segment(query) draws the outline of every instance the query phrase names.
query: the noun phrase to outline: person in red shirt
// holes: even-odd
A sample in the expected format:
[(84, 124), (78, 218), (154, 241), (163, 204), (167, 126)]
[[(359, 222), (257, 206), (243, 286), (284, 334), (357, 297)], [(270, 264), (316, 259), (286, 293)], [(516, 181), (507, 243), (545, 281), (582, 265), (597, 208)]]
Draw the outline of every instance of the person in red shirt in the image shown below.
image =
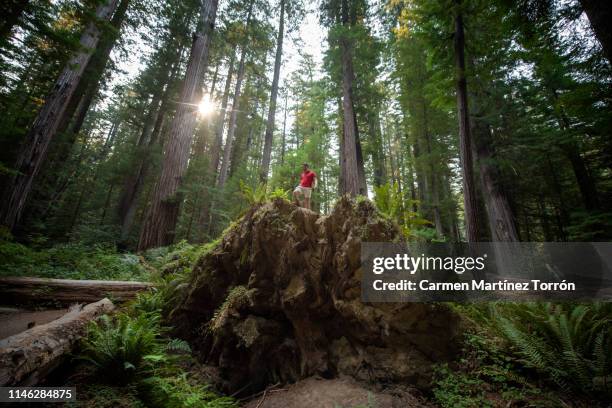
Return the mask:
[(293, 197), (296, 205), (301, 206), (305, 208), (310, 209), (310, 202), (312, 190), (316, 185), (317, 181), (317, 177), (315, 173), (309, 169), (309, 165), (307, 163), (303, 163), (303, 170), (300, 177), (300, 183), (293, 192)]

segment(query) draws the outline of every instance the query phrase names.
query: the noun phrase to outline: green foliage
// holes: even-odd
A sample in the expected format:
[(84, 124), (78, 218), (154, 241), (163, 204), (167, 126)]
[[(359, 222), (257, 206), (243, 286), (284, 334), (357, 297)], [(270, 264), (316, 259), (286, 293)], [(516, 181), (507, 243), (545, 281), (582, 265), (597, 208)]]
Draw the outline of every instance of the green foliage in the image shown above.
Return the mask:
[(465, 407), (522, 406), (555, 407), (562, 403), (553, 394), (540, 388), (522, 372), (521, 364), (510, 354), (504, 349), (503, 344), (498, 338), (491, 336), (489, 332), (475, 326), (466, 333), (460, 360), (452, 367), (445, 363), (437, 366), (434, 375), (434, 384), (433, 393), (435, 401), (443, 407)]
[(198, 259), (216, 246), (219, 242), (215, 240), (203, 245), (192, 245), (182, 241), (172, 246), (152, 249), (144, 253), (144, 257), (148, 264), (157, 269), (159, 273), (153, 274), (153, 281), (157, 286), (146, 292), (138, 293), (135, 300), (130, 304), (131, 313), (159, 313), (167, 315), (181, 293), (179, 288), (189, 282), (193, 266)]
[(191, 354), (191, 348), (189, 344), (189, 343), (184, 340), (180, 339), (172, 339), (167, 343), (166, 347), (166, 351), (172, 353), (178, 353)]
[(269, 193), (268, 197), (272, 200), (276, 199), (280, 199), (289, 200), (289, 196), (290, 190), (285, 190), (280, 187), (277, 187)]
[(447, 407), (468, 408), (477, 406), (482, 407), (492, 407), (491, 403), (486, 401), (484, 389), (485, 382), (481, 379), (470, 374), (461, 372), (457, 373), (453, 371), (446, 364), (438, 367), (435, 372), (435, 379), (434, 399), (443, 407)]
[(244, 200), (250, 205), (260, 204), (266, 201), (267, 197), (267, 187), (264, 183), (260, 183), (254, 188), (244, 182), (245, 181), (240, 180), (240, 193)]
[(249, 206), (257, 204), (261, 204), (267, 201), (275, 199), (281, 199), (288, 200), (289, 194), (289, 190), (285, 190), (278, 186), (269, 192), (267, 185), (263, 183), (260, 183), (254, 188), (248, 185), (242, 180), (240, 180), (240, 193), (243, 199), (247, 202)]
[[(88, 328), (88, 336), (82, 343), (82, 354), (79, 358), (93, 366), (96, 381), (106, 383), (95, 387), (111, 401), (115, 401), (118, 406), (141, 406), (167, 408), (199, 407), (212, 408), (229, 408), (237, 406), (234, 399), (217, 395), (205, 385), (189, 378), (189, 374), (183, 370), (180, 361), (190, 357), (191, 347), (186, 341), (179, 339), (167, 339), (163, 336), (165, 329), (159, 324), (160, 314), (153, 312), (141, 312), (142, 308), (132, 314), (121, 313), (112, 318), (108, 316), (102, 316), (98, 322), (92, 322)], [(88, 400), (87, 406), (107, 407), (97, 394)], [(117, 390), (125, 389), (130, 392), (121, 399), (117, 394)], [(124, 401), (130, 401), (131, 405), (122, 405)], [(120, 385), (121, 389), (106, 384)]]
[(247, 301), (246, 294), (247, 296), (247, 288), (241, 285), (232, 288), (229, 292), (225, 300), (215, 312), (213, 317), (208, 324), (207, 329), (213, 332), (221, 328), (229, 314), (231, 310), (238, 308)]
[(156, 287), (148, 291), (137, 293), (136, 297), (130, 305), (131, 312), (135, 315), (142, 313), (162, 313), (163, 310), (167, 303), (166, 300), (167, 300), (164, 292), (165, 286), (160, 287), (162, 288)]
[(59, 244), (50, 248), (34, 249), (6, 238), (0, 240), (0, 257), (3, 261), (0, 265), (0, 276), (31, 276), (51, 278), (111, 280), (126, 280), (145, 281), (150, 280), (150, 275), (137, 256), (129, 254), (119, 254), (113, 247), (73, 243)]
[(386, 217), (398, 223), (406, 237), (431, 239), (435, 238), (435, 231), (430, 228), (426, 228), (432, 223), (421, 217), (418, 212), (411, 210), (416, 203), (413, 199), (405, 199), (396, 183), (391, 184), (389, 183), (378, 186), (374, 186), (374, 202), (378, 210)]
[(126, 386), (115, 386), (107, 384), (101, 384), (95, 383), (93, 384), (83, 384), (78, 387), (78, 397), (77, 401), (67, 403), (65, 406), (68, 408), (147, 408), (147, 406), (139, 397), (137, 387), (133, 384)]
[(206, 252), (215, 241), (211, 243), (203, 245), (194, 245), (189, 243), (185, 240), (182, 240), (170, 246), (153, 248), (146, 251), (143, 254), (144, 259), (153, 267), (161, 271), (168, 270), (169, 265), (176, 261), (180, 261), (180, 267), (172, 271), (172, 273), (178, 273), (187, 272), (203, 252)]
[(603, 395), (612, 396), (612, 386), (609, 381), (612, 376), (612, 303), (595, 303), (587, 305), (575, 304), (557, 304), (545, 302), (540, 303), (504, 304), (490, 306), (492, 319), (499, 331), (513, 347), (515, 353), (522, 358), (523, 364), (545, 375), (563, 390), (571, 390), (578, 394)]
[(151, 407), (168, 408), (185, 408), (189, 407), (200, 408), (233, 408), (237, 407), (237, 403), (233, 398), (227, 397), (222, 397), (213, 392), (205, 385), (198, 384), (189, 380), (186, 373), (182, 373), (174, 376), (154, 376), (144, 379), (141, 385), (145, 391), (146, 399)]
[(113, 317), (103, 316), (97, 321), (91, 322), (88, 328), (88, 336), (83, 342), (83, 352), (81, 358), (93, 365), (100, 376), (106, 382), (124, 385), (151, 370), (153, 365), (164, 359), (164, 349), (160, 337), (162, 331), (159, 321), (159, 315), (149, 313), (131, 317), (123, 312)]

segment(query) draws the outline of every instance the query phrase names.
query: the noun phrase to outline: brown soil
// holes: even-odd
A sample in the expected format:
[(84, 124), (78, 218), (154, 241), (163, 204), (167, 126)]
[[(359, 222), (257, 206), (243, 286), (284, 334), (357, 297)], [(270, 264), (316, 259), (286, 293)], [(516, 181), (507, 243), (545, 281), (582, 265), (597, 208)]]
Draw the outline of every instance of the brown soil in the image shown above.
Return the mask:
[(245, 404), (243, 408), (310, 408), (315, 407), (320, 408), (374, 408), (405, 408), (430, 407), (426, 403), (406, 390), (389, 391), (377, 392), (366, 388), (349, 378), (345, 377), (334, 379), (324, 379), (317, 377), (311, 377), (288, 386), (282, 387), (272, 387)]
[(68, 309), (61, 309), (34, 311), (28, 310), (2, 308), (4, 309), (0, 309), (0, 339), (4, 339), (13, 335), (24, 331), (34, 326), (45, 324), (54, 320), (55, 320), (68, 312)]

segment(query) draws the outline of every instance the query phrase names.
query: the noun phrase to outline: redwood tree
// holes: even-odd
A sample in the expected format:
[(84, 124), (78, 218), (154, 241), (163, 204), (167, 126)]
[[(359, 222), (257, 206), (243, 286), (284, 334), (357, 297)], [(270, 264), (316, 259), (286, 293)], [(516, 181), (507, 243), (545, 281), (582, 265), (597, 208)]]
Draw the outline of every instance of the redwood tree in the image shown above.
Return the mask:
[(279, 26), (278, 31), (274, 70), (267, 121), (264, 141), (264, 145), (260, 175), (261, 181), (265, 182), (267, 179), (271, 157), (273, 134), (275, 126), (275, 117), (277, 101), (280, 72), (282, 57), (284, 30), (285, 6), (285, 0), (280, 0), (280, 9)]
[(82, 78), (83, 72), (100, 39), (102, 31), (100, 24), (111, 17), (119, 0), (106, 0), (96, 8), (94, 19), (88, 23), (80, 38), (79, 47), (65, 66), (32, 125), (17, 160), (15, 167), (17, 173), (7, 184), (2, 205), (0, 209), (0, 223), (13, 230), (18, 224), (32, 188), (32, 184), (46, 158), (49, 145), (56, 134), (64, 112), (70, 99)]
[(341, 15), (343, 30), (341, 37), (339, 41), (341, 53), (342, 81), (343, 144), (341, 144), (342, 178), (341, 193), (353, 196), (360, 194), (366, 194), (364, 187), (365, 181), (359, 136), (354, 106), (353, 87), (354, 81), (353, 56), (353, 44), (350, 38), (350, 28), (353, 22), (349, 16), (350, 12), (349, 0), (342, 0), (341, 5)]
[(463, 187), (464, 209), (466, 232), (466, 237), (468, 242), (477, 242), (479, 239), (479, 218), (475, 185), (474, 181), (472, 151), (471, 133), (469, 115), (467, 92), (467, 86), (465, 70), (465, 44), (463, 20), (461, 8), (461, 0), (455, 0), (456, 7), (455, 22), (454, 45), (456, 76), (456, 83), (457, 105), (459, 125), (459, 142), (461, 165), (463, 177), (462, 183)]
[(170, 129), (164, 149), (161, 174), (155, 186), (151, 204), (147, 212), (139, 240), (138, 249), (142, 250), (154, 247), (168, 245), (173, 242), (182, 198), (179, 189), (187, 169), (190, 149), (196, 122), (195, 106), (198, 102), (203, 75), (206, 70), (211, 39), (217, 14), (218, 0), (204, 0), (198, 29), (194, 36), (178, 107)]

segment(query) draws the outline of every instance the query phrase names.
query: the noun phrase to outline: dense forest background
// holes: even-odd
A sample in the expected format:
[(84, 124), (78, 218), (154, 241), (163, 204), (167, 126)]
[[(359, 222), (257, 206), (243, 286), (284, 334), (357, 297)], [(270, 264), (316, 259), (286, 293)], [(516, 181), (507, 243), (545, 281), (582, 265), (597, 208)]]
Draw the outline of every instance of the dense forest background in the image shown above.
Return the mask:
[[(180, 241), (207, 242), (214, 238), (255, 199), (286, 194), (297, 185), (303, 161), (319, 175), (319, 186), (314, 192), (313, 209), (326, 214), (341, 194), (368, 195), (413, 238), (446, 241), (602, 241), (612, 237), (612, 106), (612, 42), (606, 24), (611, 11), (607, 2), (558, 0), (485, 1), (475, 0), (324, 0), (316, 3), (299, 0), (162, 1), (154, 0), (13, 0), (3, 2), (0, 26), (0, 170), (3, 191), (0, 221), (20, 241), (38, 244), (73, 241), (117, 245), (120, 249), (141, 250)], [(325, 39), (319, 50), (308, 50), (302, 37), (320, 35)], [(319, 34), (299, 29), (309, 19)]]
[[(479, 241), (611, 241), (612, 228), (612, 1), (596, 0), (2, 0), (0, 10), (0, 277), (5, 302), (10, 280), (20, 286), (12, 309), (25, 334), (36, 323), (19, 316), (22, 299), (34, 299), (35, 312), (58, 308), (59, 295), (41, 277), (70, 279), (59, 284), (79, 288), (83, 280), (141, 280), (148, 289), (123, 305), (117, 298), (115, 313), (90, 322), (73, 360), (48, 376), (60, 386), (77, 385), (82, 407), (235, 407), (247, 401), (259, 408), (269, 387), (304, 379), (312, 362), (324, 355), (332, 363), (315, 382), (314, 395), (321, 395), (321, 384), (342, 373), (392, 390), (441, 407), (608, 406), (612, 393), (612, 302), (426, 303), (379, 304), (361, 301), (360, 240)], [(323, 217), (288, 204), (305, 161), (319, 175), (313, 194), (313, 210)], [(5, 362), (33, 369), (33, 355), (14, 348)], [(457, 340), (454, 359), (438, 359), (441, 350)], [(61, 357), (34, 339), (30, 344), (46, 357)], [(65, 345), (66, 332), (55, 330), (55, 347)], [(428, 371), (420, 386), (411, 369)], [(201, 368), (208, 363), (221, 375), (216, 379)], [(237, 378), (249, 382), (234, 389), (227, 384)], [(372, 408), (370, 388), (359, 388)], [(181, 327), (189, 336), (170, 337)], [(422, 345), (424, 360), (412, 358)]]

